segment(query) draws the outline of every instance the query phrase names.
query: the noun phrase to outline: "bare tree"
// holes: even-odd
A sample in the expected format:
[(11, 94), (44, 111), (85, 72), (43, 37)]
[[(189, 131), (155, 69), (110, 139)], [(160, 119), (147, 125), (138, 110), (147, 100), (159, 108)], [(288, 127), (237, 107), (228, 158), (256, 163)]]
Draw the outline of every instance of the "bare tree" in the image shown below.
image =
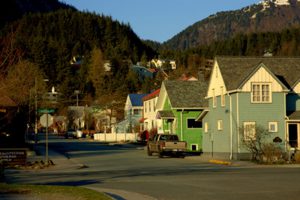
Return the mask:
[(273, 135), (273, 133), (269, 132), (267, 129), (262, 126), (258, 126), (252, 127), (251, 130), (248, 128), (240, 128), (240, 133), (243, 139), (242, 140), (242, 144), (251, 154), (252, 160), (261, 163), (269, 163), (278, 162), (278, 161), (283, 159), (283, 152), (279, 145), (275, 143), (270, 139)]
[(10, 67), (7, 75), (3, 81), (1, 89), (4, 90), (7, 95), (11, 98), (19, 105), (25, 105), (30, 101), (30, 96), (33, 102), (35, 93), (38, 92), (40, 93), (45, 91), (46, 86), (43, 80), (43, 76), (39, 68), (34, 64), (28, 61), (20, 61), (15, 65)]

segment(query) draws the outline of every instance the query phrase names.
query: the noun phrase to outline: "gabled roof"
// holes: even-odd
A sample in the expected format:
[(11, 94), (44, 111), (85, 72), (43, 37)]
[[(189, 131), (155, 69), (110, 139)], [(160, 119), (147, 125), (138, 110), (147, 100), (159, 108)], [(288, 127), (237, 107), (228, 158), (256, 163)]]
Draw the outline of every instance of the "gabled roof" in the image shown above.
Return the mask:
[(228, 91), (239, 89), (242, 83), (246, 81), (250, 74), (256, 70), (258, 66), (262, 64), (273, 73), (273, 75), (277, 77), (286, 88), (291, 89), (296, 82), (300, 79), (300, 58), (296, 58), (288, 57), (284, 58), (278, 57), (215, 57), (216, 61), (219, 67), (226, 86)]
[(144, 97), (149, 94), (130, 94), (127, 96), (129, 96), (132, 106), (143, 106), (143, 100), (142, 102), (143, 97)]
[(291, 120), (300, 120), (300, 111), (296, 111), (291, 113), (288, 115), (288, 118)]
[(172, 111), (168, 110), (170, 111), (158, 111), (157, 114), (156, 118), (159, 119), (174, 119), (175, 117)]
[(143, 101), (147, 101), (148, 100), (159, 96), (160, 89), (158, 89), (153, 92), (149, 94), (144, 97), (143, 96)]
[(208, 106), (208, 101), (204, 98), (206, 94), (207, 89), (207, 85), (205, 82), (197, 81), (191, 81), (171, 80), (167, 80), (163, 82), (167, 93), (170, 100), (171, 105), (173, 109), (194, 108), (203, 108)]

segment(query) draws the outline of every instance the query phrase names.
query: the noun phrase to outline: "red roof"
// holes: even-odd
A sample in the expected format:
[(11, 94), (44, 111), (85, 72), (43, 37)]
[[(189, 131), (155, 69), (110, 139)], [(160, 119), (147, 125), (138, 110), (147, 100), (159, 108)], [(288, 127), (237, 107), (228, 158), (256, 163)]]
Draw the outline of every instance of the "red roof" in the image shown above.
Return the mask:
[(158, 89), (148, 95), (144, 97), (143, 96), (143, 101), (145, 101), (156, 97), (159, 96), (160, 90), (161, 89)]

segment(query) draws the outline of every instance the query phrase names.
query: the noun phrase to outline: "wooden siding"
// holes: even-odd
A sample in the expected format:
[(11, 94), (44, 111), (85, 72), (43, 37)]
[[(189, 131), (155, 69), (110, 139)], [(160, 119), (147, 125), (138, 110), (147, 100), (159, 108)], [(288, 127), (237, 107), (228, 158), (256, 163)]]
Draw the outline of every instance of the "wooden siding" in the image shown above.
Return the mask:
[(264, 67), (261, 67), (242, 87), (242, 91), (245, 92), (251, 92), (252, 88), (251, 88), (252, 83), (270, 83), (271, 85), (271, 91), (274, 92), (282, 92), (283, 89), (281, 85)]
[[(284, 142), (285, 138), (285, 108), (284, 110), (285, 97), (285, 93), (273, 93), (272, 96), (273, 102), (270, 104), (255, 104), (251, 103), (251, 93), (245, 93), (234, 93), (229, 96), (226, 94), (226, 106), (214, 108), (212, 106), (212, 98), (209, 99), (209, 112), (203, 120), (203, 125), (206, 121), (208, 124), (208, 132), (203, 134), (203, 152), (209, 155), (213, 154), (223, 154), (229, 156), (231, 151), (231, 142), (232, 144), (232, 152), (235, 160), (235, 156), (240, 153), (247, 153), (246, 149), (242, 145), (240, 129), (244, 122), (252, 121), (261, 126), (267, 129), (269, 122), (278, 122), (278, 132), (272, 134), (268, 139), (272, 140), (278, 135)], [(217, 131), (217, 120), (223, 120), (223, 131)], [(220, 106), (220, 97), (216, 98)], [(231, 133), (232, 135), (232, 142), (231, 139)], [(229, 160), (229, 157), (225, 158)]]
[[(233, 114), (229, 107), (229, 98), (231, 98), (227, 95), (225, 96), (226, 100), (226, 104), (225, 107), (218, 106), (221, 104), (221, 100), (220, 95), (217, 99), (217, 107), (213, 109), (213, 105), (212, 98), (209, 99), (209, 108), (210, 108), (209, 112), (205, 117), (203, 120), (203, 125), (206, 121), (208, 124), (208, 131), (207, 133), (203, 133), (203, 152), (206, 153), (211, 153), (213, 149), (214, 153), (226, 152), (230, 152), (230, 115), (232, 115)], [(218, 130), (218, 123), (217, 125), (218, 120), (222, 120), (223, 122), (223, 128), (222, 130)]]
[[(198, 116), (201, 111), (177, 111), (176, 113), (178, 121), (177, 120), (177, 125), (176, 132), (178, 136), (183, 137), (182, 140), (186, 141), (188, 146), (188, 148), (191, 152), (192, 148), (192, 145), (195, 145), (199, 148), (195, 151), (202, 151), (202, 128), (188, 128), (188, 125), (187, 120), (190, 119), (194, 119)], [(182, 117), (181, 115), (182, 112)], [(182, 118), (182, 123), (181, 121)]]
[(224, 91), (224, 94), (226, 94), (226, 87), (221, 73), (218, 65), (217, 62), (215, 62), (211, 76), (211, 77), (208, 89), (207, 97), (209, 97), (209, 98), (213, 96), (213, 88), (215, 91), (215, 96), (220, 96), (221, 94), (221, 89), (219, 88), (223, 87)]
[(158, 111), (163, 109), (164, 108), (164, 104), (167, 97), (167, 94), (166, 89), (164, 85), (165, 84), (162, 84), (159, 96), (158, 97), (156, 105), (156, 110)]

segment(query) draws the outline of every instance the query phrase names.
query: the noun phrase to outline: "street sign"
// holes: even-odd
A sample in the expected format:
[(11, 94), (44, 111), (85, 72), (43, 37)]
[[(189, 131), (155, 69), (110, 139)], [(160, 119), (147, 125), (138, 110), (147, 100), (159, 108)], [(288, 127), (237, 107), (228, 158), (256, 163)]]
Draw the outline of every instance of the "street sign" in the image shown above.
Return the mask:
[(55, 111), (55, 109), (51, 108), (42, 108), (38, 109), (38, 112), (41, 113), (54, 113)]
[(43, 127), (48, 127), (52, 125), (53, 121), (53, 117), (49, 114), (43, 114), (40, 118), (40, 122)]

